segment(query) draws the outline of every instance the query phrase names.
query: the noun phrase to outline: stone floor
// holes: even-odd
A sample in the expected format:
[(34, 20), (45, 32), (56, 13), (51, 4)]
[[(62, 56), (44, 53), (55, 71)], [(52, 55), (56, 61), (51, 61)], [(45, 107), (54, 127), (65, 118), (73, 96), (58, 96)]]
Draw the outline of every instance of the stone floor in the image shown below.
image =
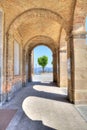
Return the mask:
[(38, 81), (44, 83), (45, 82), (46, 83), (53, 82), (53, 73), (40, 73), (42, 74), (32, 75), (32, 80), (34, 81)]
[[(5, 108), (10, 109), (17, 109), (17, 111), (14, 117), (11, 121), (6, 130), (87, 130), (87, 123), (85, 119), (84, 119), (82, 115), (87, 115), (86, 106), (76, 106), (72, 104), (69, 103), (67, 99), (67, 92), (66, 88), (59, 88), (54, 84), (45, 82), (46, 80), (43, 83), (39, 81), (38, 83), (37, 81), (30, 83), (28, 83), (26, 87), (23, 88), (15, 94), (14, 98), (8, 103), (0, 107), (0, 108), (5, 109)], [(83, 112), (83, 113), (80, 111), (81, 109)], [(28, 101), (28, 105), (27, 103)], [(24, 112), (25, 110), (25, 114)]]

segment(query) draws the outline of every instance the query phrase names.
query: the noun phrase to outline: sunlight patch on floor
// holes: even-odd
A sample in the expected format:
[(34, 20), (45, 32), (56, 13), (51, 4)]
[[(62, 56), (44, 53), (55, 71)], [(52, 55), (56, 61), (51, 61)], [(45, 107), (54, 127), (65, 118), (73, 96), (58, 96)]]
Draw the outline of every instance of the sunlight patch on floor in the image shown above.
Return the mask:
[(58, 121), (60, 117), (56, 114), (58, 113), (59, 115), (59, 112), (61, 113), (60, 114), (63, 120), (64, 121), (65, 121), (65, 117), (64, 117), (63, 117), (62, 113), (62, 111), (60, 112), (61, 111), (58, 112), (55, 111), (58, 109), (59, 103), (61, 107), (62, 108), (64, 104), (63, 104), (60, 102), (55, 101), (48, 99), (36, 97), (29, 97), (25, 99), (22, 105), (22, 107), (25, 113), (29, 118), (33, 120), (42, 121), (43, 124), (47, 126), (55, 129), (59, 129), (60, 128), (59, 126), (61, 125), (61, 121), (62, 120)]
[(49, 92), (49, 93), (60, 94), (67, 95), (67, 88), (64, 88), (52, 87), (40, 85), (34, 85), (33, 88), (38, 91)]
[[(42, 121), (42, 122), (44, 125), (57, 130), (86, 130), (85, 127), (86, 129), (86, 124), (85, 122), (72, 105), (72, 104), (62, 101), (62, 102), (58, 100), (58, 101), (50, 99), (43, 98), (39, 97), (32, 96), (28, 97), (23, 101), (22, 107), (24, 111), (27, 116), (30, 119), (34, 121)], [(81, 124), (78, 123), (82, 122), (81, 123)]]

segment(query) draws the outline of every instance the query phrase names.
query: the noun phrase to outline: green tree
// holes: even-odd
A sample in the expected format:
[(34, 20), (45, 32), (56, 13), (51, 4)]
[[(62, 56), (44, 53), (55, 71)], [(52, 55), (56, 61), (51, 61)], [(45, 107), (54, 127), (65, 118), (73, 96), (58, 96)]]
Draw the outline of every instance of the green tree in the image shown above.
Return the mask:
[(46, 56), (41, 56), (43, 57), (39, 57), (38, 59), (38, 63), (41, 67), (42, 65), (43, 73), (44, 71), (45, 66), (48, 64), (48, 57)]

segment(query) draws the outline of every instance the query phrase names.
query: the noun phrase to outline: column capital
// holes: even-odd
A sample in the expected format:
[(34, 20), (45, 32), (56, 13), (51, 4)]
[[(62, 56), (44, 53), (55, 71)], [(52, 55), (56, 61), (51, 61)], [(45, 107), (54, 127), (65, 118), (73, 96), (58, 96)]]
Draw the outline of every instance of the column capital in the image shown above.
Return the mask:
[(53, 55), (56, 55), (58, 51), (58, 48), (55, 48), (53, 52)]
[(73, 38), (73, 35), (71, 34), (67, 34), (65, 38), (66, 41), (68, 41)]
[(32, 53), (28, 53), (29, 56), (32, 56)]
[(6, 34), (9, 40), (11, 37), (14, 37), (13, 31), (10, 30), (10, 31), (6, 33)]

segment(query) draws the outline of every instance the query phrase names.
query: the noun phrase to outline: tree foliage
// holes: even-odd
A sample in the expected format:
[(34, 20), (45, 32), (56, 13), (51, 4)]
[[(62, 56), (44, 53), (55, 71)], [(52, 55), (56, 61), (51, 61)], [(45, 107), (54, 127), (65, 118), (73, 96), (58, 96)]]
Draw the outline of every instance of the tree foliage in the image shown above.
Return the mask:
[(38, 63), (41, 67), (42, 65), (43, 73), (44, 71), (45, 66), (48, 64), (48, 57), (46, 56), (41, 56), (43, 57), (39, 57), (38, 59)]

